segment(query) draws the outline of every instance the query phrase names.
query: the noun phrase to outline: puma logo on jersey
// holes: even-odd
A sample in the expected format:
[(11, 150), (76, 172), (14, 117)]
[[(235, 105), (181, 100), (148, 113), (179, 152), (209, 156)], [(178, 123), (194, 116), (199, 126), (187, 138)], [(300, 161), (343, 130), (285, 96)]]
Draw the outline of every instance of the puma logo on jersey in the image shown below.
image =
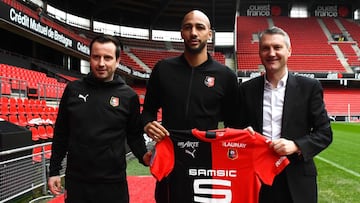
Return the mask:
[[(194, 158), (195, 158), (195, 156), (196, 148), (199, 147), (199, 142), (195, 142), (188, 141), (184, 142), (179, 142), (178, 141), (177, 146), (183, 149), (185, 149), (185, 153), (189, 154), (190, 155)], [(189, 149), (186, 149), (187, 148)]]
[(186, 148), (185, 153), (186, 153), (190, 155), (194, 158), (195, 158), (195, 155), (196, 149), (194, 149), (191, 151), (187, 149)]
[(81, 94), (79, 94), (78, 97), (79, 98), (84, 100), (84, 102), (87, 102), (87, 97), (90, 95), (86, 94), (85, 96)]

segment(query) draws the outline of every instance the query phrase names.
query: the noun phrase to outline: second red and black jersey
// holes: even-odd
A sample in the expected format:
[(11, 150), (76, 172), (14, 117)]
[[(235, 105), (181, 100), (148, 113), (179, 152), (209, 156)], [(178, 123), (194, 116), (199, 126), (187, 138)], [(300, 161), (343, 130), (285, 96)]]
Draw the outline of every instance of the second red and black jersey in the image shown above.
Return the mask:
[(171, 135), (156, 145), (155, 151), (150, 168), (152, 174), (159, 180), (165, 179), (168, 183), (169, 190), (169, 202), (173, 203), (180, 202), (210, 202), (223, 203), (227, 202), (240, 203), (249, 203), (258, 202), (258, 194), (262, 183), (263, 184), (271, 185), (275, 176), (279, 173), (289, 164), (289, 160), (284, 156), (277, 155), (273, 150), (269, 148), (269, 144), (265, 137), (257, 133), (253, 134), (246, 130), (226, 128), (212, 131), (201, 131), (196, 129), (185, 131), (170, 131)]

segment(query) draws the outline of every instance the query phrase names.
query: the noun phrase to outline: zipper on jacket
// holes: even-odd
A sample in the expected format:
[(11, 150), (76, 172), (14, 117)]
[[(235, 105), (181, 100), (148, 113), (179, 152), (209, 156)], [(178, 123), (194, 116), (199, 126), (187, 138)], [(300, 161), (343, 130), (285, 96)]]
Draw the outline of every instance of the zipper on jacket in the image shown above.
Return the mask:
[(192, 89), (193, 77), (194, 73), (194, 69), (192, 66), (191, 71), (191, 73), (190, 78), (188, 91), (186, 103), (185, 112), (185, 117), (187, 123), (188, 121), (188, 116), (189, 112), (190, 100)]

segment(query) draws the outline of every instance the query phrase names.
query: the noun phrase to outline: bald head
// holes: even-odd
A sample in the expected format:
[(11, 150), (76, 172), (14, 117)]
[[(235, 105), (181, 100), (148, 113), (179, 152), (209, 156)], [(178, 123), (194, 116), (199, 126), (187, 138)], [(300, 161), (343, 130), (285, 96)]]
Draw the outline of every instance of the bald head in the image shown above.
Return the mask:
[(210, 21), (206, 14), (198, 10), (193, 10), (189, 12), (184, 16), (182, 23), (182, 27), (187, 21), (194, 19), (195, 19), (203, 23), (210, 29), (211, 27)]

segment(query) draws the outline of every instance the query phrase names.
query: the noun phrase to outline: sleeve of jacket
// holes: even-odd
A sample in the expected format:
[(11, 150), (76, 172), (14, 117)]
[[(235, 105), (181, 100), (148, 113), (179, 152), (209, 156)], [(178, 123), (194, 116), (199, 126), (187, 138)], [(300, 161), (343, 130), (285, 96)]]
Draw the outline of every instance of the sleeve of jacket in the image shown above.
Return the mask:
[(231, 127), (235, 128), (240, 126), (240, 112), (239, 114), (240, 108), (240, 103), (238, 91), (239, 85), (238, 83), (236, 74), (231, 73), (229, 79), (228, 77), (226, 81), (223, 81), (227, 83), (225, 95), (222, 106), (223, 111), (223, 115), (222, 115), (225, 127)]
[(161, 97), (160, 92), (162, 92), (158, 89), (160, 88), (159, 82), (160, 84), (159, 70), (160, 62), (155, 65), (155, 66), (151, 74), (147, 85), (145, 97), (143, 106), (142, 117), (142, 123), (144, 127), (148, 122), (149, 122), (157, 120), (157, 113), (160, 107), (160, 99)]
[(69, 84), (65, 89), (59, 105), (59, 108), (56, 121), (55, 123), (54, 134), (52, 144), (52, 154), (50, 160), (49, 172), (49, 176), (55, 176), (60, 174), (60, 170), (62, 169), (61, 163), (66, 155), (68, 149), (69, 133), (69, 126), (67, 125), (68, 119), (68, 114), (66, 110), (67, 101), (70, 89)]
[(326, 148), (332, 141), (333, 137), (332, 131), (329, 118), (325, 106), (323, 98), (323, 90), (319, 81), (316, 80), (312, 85), (311, 88), (309, 104), (310, 117), (308, 118), (311, 125), (311, 129), (310, 134), (302, 137), (295, 140), (295, 143), (300, 147), (302, 155), (305, 161), (312, 159), (316, 155)]
[(239, 84), (238, 91), (238, 95), (237, 93), (238, 99), (237, 109), (238, 111), (238, 116), (237, 118), (238, 120), (236, 124), (235, 128), (239, 128), (240, 129), (245, 128), (249, 126), (250, 126), (247, 122), (245, 118), (247, 118), (250, 116), (248, 115), (247, 114), (246, 102), (245, 95), (245, 91), (243, 87), (243, 84)]
[(147, 152), (145, 141), (143, 134), (143, 128), (141, 122), (140, 110), (140, 106), (139, 99), (137, 95), (135, 95), (131, 97), (130, 106), (130, 112), (129, 119), (127, 125), (127, 142), (130, 148), (134, 155), (138, 158), (139, 162), (145, 165), (143, 159), (144, 154)]

